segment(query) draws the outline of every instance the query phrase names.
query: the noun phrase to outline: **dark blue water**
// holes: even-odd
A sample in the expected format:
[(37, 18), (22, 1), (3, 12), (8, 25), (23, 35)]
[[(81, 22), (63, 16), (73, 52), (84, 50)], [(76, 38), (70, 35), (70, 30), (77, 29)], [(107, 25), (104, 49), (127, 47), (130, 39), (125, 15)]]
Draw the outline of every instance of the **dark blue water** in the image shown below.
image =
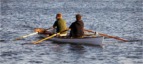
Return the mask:
[[(54, 1), (56, 0), (51, 1), (49, 0), (0, 0), (0, 8), (1, 6), (0, 13), (1, 11), (0, 18), (0, 64), (96, 64), (143, 64), (143, 10), (143, 1), (141, 0), (62, 0)], [(68, 27), (71, 23), (75, 21), (75, 14), (79, 13), (82, 14), (84, 23), (86, 29), (90, 29), (94, 31), (100, 32), (111, 35), (118, 36), (126, 39), (130, 41), (128, 42), (124, 42), (117, 40), (109, 38), (105, 39), (104, 44), (104, 48), (97, 46), (78, 45), (78, 46), (67, 44), (53, 44), (53, 43), (49, 41), (45, 41), (40, 44), (35, 45), (30, 43), (39, 39), (37, 35), (26, 38), (22, 40), (14, 41), (12, 40), (20, 36), (22, 36), (26, 34), (32, 33), (34, 28), (48, 28), (52, 26), (55, 20), (55, 15), (60, 12), (63, 14), (63, 17), (67, 22)]]

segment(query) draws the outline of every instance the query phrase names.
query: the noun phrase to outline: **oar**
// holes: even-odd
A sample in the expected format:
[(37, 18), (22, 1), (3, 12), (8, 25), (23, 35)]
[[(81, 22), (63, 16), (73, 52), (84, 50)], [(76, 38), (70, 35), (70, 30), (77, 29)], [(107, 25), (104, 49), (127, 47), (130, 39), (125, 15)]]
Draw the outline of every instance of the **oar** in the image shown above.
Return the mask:
[[(102, 36), (110, 38), (112, 38), (126, 42), (128, 41), (128, 40), (115, 36), (113, 36), (101, 33), (98, 32), (99, 35)], [(84, 29), (84, 30), (92, 33), (97, 33), (91, 30), (88, 30)]]
[(106, 35), (108, 34), (99, 33), (99, 35), (104, 36), (109, 38), (113, 38), (119, 40), (126, 42), (129, 40), (127, 40), (116, 36)]
[(63, 32), (67, 31), (69, 29), (62, 31), (58, 33), (54, 34), (43, 39), (39, 40), (35, 42), (32, 43), (34, 44), (38, 44), (44, 41), (54, 37), (57, 35), (58, 35)]
[(31, 33), (20, 37), (13, 40), (19, 40), (27, 37), (30, 36), (38, 34), (38, 32), (33, 32), (35, 33)]
[[(38, 32), (33, 32), (35, 33), (31, 33), (20, 37), (13, 40), (18, 40), (31, 36), (38, 34)], [(53, 29), (51, 27), (47, 29), (44, 30), (46, 30)]]
[(59, 34), (61, 33), (58, 33), (54, 34), (50, 36), (43, 39), (39, 40), (35, 42), (32, 43), (34, 44), (38, 44), (44, 41), (54, 37), (58, 34)]

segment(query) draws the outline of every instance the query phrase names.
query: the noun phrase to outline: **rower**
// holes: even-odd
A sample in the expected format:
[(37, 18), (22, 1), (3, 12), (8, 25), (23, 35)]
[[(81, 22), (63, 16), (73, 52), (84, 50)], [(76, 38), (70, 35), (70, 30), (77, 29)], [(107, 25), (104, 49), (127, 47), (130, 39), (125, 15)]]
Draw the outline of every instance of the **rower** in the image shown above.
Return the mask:
[[(49, 31), (47, 31), (47, 29), (43, 29), (43, 28), (37, 28), (33, 31), (38, 32), (39, 34), (47, 34), (47, 35), (50, 34), (51, 35), (55, 33), (59, 33), (59, 32), (62, 32), (60, 35), (57, 36), (66, 36), (67, 35), (67, 31), (64, 31), (65, 30), (67, 29), (66, 21), (62, 18), (62, 14), (61, 13), (59, 13), (56, 15), (56, 21), (54, 22), (53, 26), (48, 29), (54, 29), (53, 32), (49, 32)], [(55, 32), (55, 29), (56, 29), (56, 32)], [(63, 33), (62, 31), (64, 31)], [(54, 32), (54, 33), (53, 32)]]
[[(65, 31), (64, 30), (68, 29), (67, 28), (66, 21), (62, 18), (62, 14), (60, 13), (59, 12), (56, 16), (56, 20), (53, 25), (53, 28), (56, 28), (56, 33), (57, 33), (62, 32), (60, 35), (58, 36), (66, 36), (67, 35), (67, 31)], [(63, 33), (62, 31), (63, 31), (64, 31)]]
[(80, 14), (76, 14), (76, 21), (71, 24), (69, 28), (71, 29), (70, 34), (69, 36), (73, 38), (82, 38), (84, 34), (84, 24), (82, 20), (81, 21), (82, 17)]

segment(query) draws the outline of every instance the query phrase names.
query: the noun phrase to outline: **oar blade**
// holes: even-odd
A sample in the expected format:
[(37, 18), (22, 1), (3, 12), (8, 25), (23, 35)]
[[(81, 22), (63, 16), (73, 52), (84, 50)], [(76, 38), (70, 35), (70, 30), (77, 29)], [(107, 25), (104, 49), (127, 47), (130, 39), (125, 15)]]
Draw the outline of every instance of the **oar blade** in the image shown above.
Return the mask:
[(128, 42), (128, 40), (118, 37), (113, 38), (119, 40), (126, 42)]
[(18, 38), (14, 39), (14, 41), (23, 39), (24, 38), (31, 36), (38, 34), (38, 32), (33, 32), (35, 33), (30, 33), (30, 34), (22, 36)]
[(12, 41), (14, 41), (24, 39), (22, 38), (17, 38)]

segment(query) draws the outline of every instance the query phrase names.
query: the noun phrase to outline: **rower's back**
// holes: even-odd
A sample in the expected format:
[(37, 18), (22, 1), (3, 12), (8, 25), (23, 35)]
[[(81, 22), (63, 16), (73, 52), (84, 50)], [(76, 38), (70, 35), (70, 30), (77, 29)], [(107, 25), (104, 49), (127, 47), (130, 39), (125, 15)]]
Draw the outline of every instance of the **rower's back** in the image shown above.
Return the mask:
[[(62, 14), (60, 13), (59, 12), (56, 16), (56, 20), (54, 24), (53, 25), (54, 29), (55, 27), (56, 29), (57, 34), (59, 32), (62, 32), (61, 35), (62, 34), (67, 34), (67, 32), (65, 31), (64, 30), (68, 29), (67, 28), (66, 21), (62, 18)], [(64, 31), (64, 32), (63, 32), (61, 31)]]
[(80, 38), (83, 37), (84, 33), (83, 28), (84, 30), (84, 24), (82, 20), (80, 19), (82, 18), (80, 14), (77, 14), (76, 17), (76, 21), (71, 24), (69, 28), (71, 29), (70, 33), (70, 37), (76, 38)]

